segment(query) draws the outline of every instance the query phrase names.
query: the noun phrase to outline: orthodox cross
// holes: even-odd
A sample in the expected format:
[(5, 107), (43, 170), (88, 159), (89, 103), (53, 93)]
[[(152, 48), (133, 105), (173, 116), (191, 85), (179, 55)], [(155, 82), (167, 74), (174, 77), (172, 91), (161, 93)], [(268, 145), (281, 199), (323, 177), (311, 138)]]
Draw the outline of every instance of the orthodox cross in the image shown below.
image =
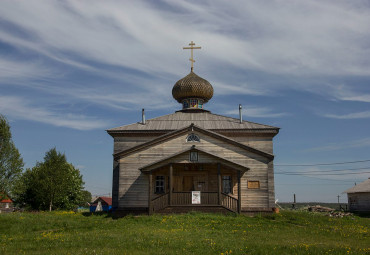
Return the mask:
[(192, 40), (189, 44), (190, 47), (183, 47), (183, 49), (190, 49), (191, 51), (191, 58), (189, 59), (191, 62), (191, 71), (193, 71), (193, 64), (195, 61), (193, 58), (193, 50), (196, 49), (201, 49), (201, 47), (194, 47), (195, 44)]

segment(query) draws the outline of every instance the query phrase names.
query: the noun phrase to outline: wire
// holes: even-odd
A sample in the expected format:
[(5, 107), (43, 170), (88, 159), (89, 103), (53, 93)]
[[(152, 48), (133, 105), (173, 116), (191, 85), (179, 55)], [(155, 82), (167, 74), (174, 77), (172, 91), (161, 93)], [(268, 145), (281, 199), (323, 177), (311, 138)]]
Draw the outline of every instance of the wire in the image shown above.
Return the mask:
[(370, 162), (370, 158), (369, 160), (350, 161), (346, 162), (327, 163), (308, 164), (277, 164), (274, 166), (315, 166), (332, 165), (348, 164), (357, 163), (366, 162)]
[(348, 173), (326, 173), (328, 174), (324, 173), (320, 174), (321, 173), (310, 173), (306, 172), (308, 173), (275, 173), (275, 174), (292, 175), (308, 175), (312, 174), (319, 175), (347, 175), (352, 174), (350, 175), (357, 174), (361, 174), (370, 173), (370, 172), (364, 172)]
[(370, 170), (370, 167), (367, 167), (363, 168), (358, 168), (346, 169), (342, 169), (326, 170), (320, 170), (308, 171), (302, 172), (304, 171), (289, 172), (291, 171), (276, 172), (274, 172), (278, 174), (293, 173), (303, 173), (301, 174), (309, 173), (313, 173), (330, 172), (344, 171), (357, 170)]

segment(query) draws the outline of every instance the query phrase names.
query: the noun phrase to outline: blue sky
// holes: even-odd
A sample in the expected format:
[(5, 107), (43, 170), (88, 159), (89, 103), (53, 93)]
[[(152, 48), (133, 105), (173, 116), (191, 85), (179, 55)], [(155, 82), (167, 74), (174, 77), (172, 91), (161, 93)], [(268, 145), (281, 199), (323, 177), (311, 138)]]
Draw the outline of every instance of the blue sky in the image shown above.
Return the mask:
[[(54, 147), (66, 154), (68, 160), (80, 169), (86, 183), (86, 188), (94, 194), (106, 195), (111, 192), (113, 139), (104, 131), (110, 128), (140, 121), (142, 108), (146, 109), (147, 119), (175, 112), (181, 107), (171, 96), (173, 84), (190, 72), (189, 53), (181, 48), (193, 40), (202, 49), (195, 52), (195, 72), (213, 85), (215, 92), (213, 98), (205, 107), (214, 113), (237, 117), (239, 103), (243, 105), (243, 115), (245, 120), (281, 127), (274, 144), (276, 180), (276, 198), (280, 201), (291, 201), (295, 192), (298, 201), (336, 202), (339, 194), (343, 203), (347, 198), (341, 192), (370, 177), (370, 161), (324, 166), (282, 166), (289, 164), (302, 165), (370, 160), (370, 83), (370, 5), (368, 1), (288, 1), (102, 1), (4, 1), (0, 1), (0, 112), (10, 120), (14, 140), (23, 157), (27, 167), (33, 167), (37, 161), (42, 161), (45, 152)], [(281, 174), (283, 172), (296, 172), (300, 175)], [(351, 169), (346, 171), (328, 171)]]

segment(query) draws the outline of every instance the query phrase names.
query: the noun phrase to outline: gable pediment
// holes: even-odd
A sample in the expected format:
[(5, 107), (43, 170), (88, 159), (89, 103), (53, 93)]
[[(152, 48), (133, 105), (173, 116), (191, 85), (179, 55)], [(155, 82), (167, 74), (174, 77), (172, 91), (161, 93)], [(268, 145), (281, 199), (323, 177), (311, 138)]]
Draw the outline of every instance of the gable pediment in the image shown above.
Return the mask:
[[(244, 172), (250, 169), (246, 166), (228, 159), (226, 159), (214, 153), (211, 153), (203, 149), (197, 148), (194, 144), (193, 146), (175, 153), (171, 155), (152, 162), (144, 166), (139, 169), (143, 172), (149, 172), (158, 168), (165, 166), (169, 164), (176, 163), (195, 164), (214, 163), (216, 162), (221, 163), (233, 169)], [(199, 157), (196, 162), (190, 160), (190, 152), (195, 152), (199, 153)]]
[(186, 142), (186, 137), (189, 133), (193, 132), (200, 133), (202, 141), (197, 144), (197, 148), (207, 147), (212, 147), (212, 150), (208, 149), (209, 152), (218, 154), (222, 155), (222, 151), (234, 151), (237, 153), (241, 153), (240, 151), (248, 152), (250, 154), (259, 155), (257, 156), (262, 157), (268, 160), (272, 160), (274, 157), (272, 154), (264, 152), (253, 147), (242, 144), (222, 135), (196, 126), (192, 124), (190, 126), (171, 132), (144, 143), (122, 151), (118, 153), (114, 154), (115, 161), (132, 154), (147, 150), (151, 148), (156, 149), (163, 149), (167, 146), (176, 148), (180, 151), (190, 146)]

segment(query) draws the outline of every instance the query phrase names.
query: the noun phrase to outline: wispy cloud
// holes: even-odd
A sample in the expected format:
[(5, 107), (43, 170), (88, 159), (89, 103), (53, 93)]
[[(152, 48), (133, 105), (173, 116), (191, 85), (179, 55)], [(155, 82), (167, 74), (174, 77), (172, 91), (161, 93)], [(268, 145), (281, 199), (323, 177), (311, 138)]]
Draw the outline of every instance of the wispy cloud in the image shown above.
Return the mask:
[(79, 130), (83, 130), (102, 129), (107, 127), (110, 123), (106, 121), (100, 119), (92, 118), (87, 116), (68, 113), (63, 113), (55, 112), (50, 110), (35, 106), (27, 102), (24, 98), (11, 96), (0, 96), (0, 112), (5, 115), (15, 119), (21, 119), (39, 122), (49, 124), (55, 126), (62, 127), (66, 127)]
[(337, 119), (359, 119), (370, 118), (370, 111), (362, 111), (364, 112), (360, 112), (345, 114), (341, 115), (337, 114), (324, 114), (323, 116), (325, 117)]
[(322, 146), (309, 149), (306, 151), (331, 151), (347, 149), (355, 148), (370, 147), (370, 138), (362, 138), (364, 139), (360, 139), (347, 142), (336, 143), (332, 143)]
[[(260, 117), (264, 118), (267, 117), (272, 118), (276, 118), (286, 116), (290, 114), (286, 113), (277, 113), (272, 110), (272, 109), (265, 107), (245, 106), (244, 105), (242, 110), (243, 116), (250, 117)], [(235, 110), (229, 110), (222, 112), (225, 114), (235, 115), (239, 115), (239, 110), (237, 109), (233, 109)]]

